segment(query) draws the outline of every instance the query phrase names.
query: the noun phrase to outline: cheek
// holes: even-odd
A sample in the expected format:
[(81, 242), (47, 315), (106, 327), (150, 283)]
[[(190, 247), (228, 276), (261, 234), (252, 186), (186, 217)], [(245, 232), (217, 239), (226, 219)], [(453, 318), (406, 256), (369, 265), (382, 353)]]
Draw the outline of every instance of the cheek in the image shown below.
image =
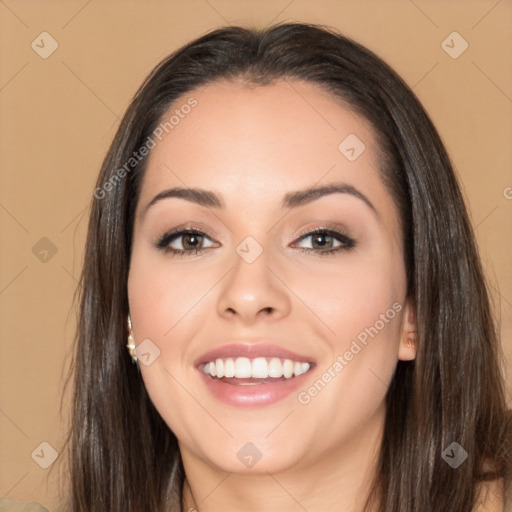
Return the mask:
[(161, 255), (156, 256), (149, 251), (138, 251), (134, 248), (128, 282), (128, 291), (130, 310), (136, 338), (147, 337), (155, 339), (157, 343), (165, 343), (169, 339), (173, 339), (173, 345), (181, 339), (173, 335), (176, 330), (189, 323), (201, 298), (214, 286), (217, 273), (210, 268), (208, 272), (180, 270), (165, 257)]
[(178, 438), (194, 445), (188, 426), (200, 418), (204, 421), (204, 412), (191, 397), (184, 384), (190, 381), (193, 370), (187, 348), (203, 325), (206, 302), (199, 301), (205, 294), (205, 287), (215, 284), (215, 278), (210, 270), (209, 277), (195, 272), (186, 275), (172, 270), (165, 258), (153, 256), (149, 251), (138, 251), (134, 248), (128, 282), (128, 297), (136, 345), (149, 338), (159, 350), (158, 357), (149, 365), (139, 364), (145, 387), (153, 403), (168, 426)]
[[(383, 402), (396, 367), (406, 291), (406, 276), (399, 257), (389, 257), (394, 254), (390, 249), (367, 259), (358, 258), (339, 271), (321, 277), (320, 273), (308, 276), (303, 284), (313, 290), (314, 311), (332, 332), (328, 337), (331, 355), (319, 370), (317, 379), (310, 388), (304, 389), (298, 398), (312, 417), (329, 416), (331, 422), (347, 428), (347, 432), (370, 419)], [(346, 411), (353, 411), (349, 416)], [(315, 281), (315, 287), (310, 286)]]
[[(329, 339), (333, 340), (333, 346), (340, 351), (345, 344), (369, 327), (374, 325), (388, 311), (387, 319), (392, 318), (393, 322), (386, 323), (386, 331), (396, 335), (399, 331), (399, 322), (395, 319), (397, 306), (393, 310), (392, 305), (396, 303), (402, 304), (406, 295), (406, 285), (405, 270), (392, 246), (379, 251), (365, 251), (345, 255), (336, 263), (321, 261), (310, 267), (307, 272), (301, 272), (300, 278), (289, 273), (287, 279), (293, 282), (297, 296), (305, 298), (304, 302), (308, 307), (316, 324), (323, 324), (330, 333)], [(382, 327), (380, 321), (377, 326)]]
[(328, 272), (312, 272), (297, 280), (297, 295), (308, 297), (308, 305), (318, 320), (316, 324), (323, 327), (324, 339), (328, 342), (330, 357), (319, 371), (328, 373), (318, 387), (323, 390), (323, 385), (329, 389), (319, 401), (327, 405), (344, 401), (346, 405), (361, 408), (363, 404), (378, 403), (382, 398), (396, 368), (406, 290), (405, 270), (399, 259), (390, 248), (380, 253), (373, 253), (369, 256), (347, 258), (339, 268)]

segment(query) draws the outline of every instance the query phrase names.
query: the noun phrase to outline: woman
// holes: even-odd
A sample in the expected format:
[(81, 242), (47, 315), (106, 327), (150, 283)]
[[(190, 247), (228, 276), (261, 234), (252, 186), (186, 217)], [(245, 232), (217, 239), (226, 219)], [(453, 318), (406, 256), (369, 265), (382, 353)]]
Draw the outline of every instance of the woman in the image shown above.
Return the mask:
[(370, 51), (328, 28), (290, 22), (263, 30), (232, 27), (216, 30), (188, 44), (163, 61), (144, 82), (127, 111), (104, 162), (94, 193), (83, 272), (75, 370), (75, 393), (71, 439), (71, 511), (347, 510), (361, 512), (502, 510), (510, 505), (511, 424), (498, 358), (499, 344), (476, 246), (454, 172), (436, 130), (413, 93), (391, 69)]

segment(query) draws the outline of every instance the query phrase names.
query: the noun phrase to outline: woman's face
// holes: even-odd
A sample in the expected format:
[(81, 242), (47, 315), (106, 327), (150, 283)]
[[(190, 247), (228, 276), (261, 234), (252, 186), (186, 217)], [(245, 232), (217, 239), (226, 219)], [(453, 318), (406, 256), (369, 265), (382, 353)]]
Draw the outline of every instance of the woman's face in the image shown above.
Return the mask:
[[(355, 457), (359, 450), (374, 446), (384, 423), (384, 398), (399, 359), (413, 359), (415, 349), (407, 347), (407, 332), (413, 329), (413, 313), (408, 303), (402, 241), (397, 208), (378, 175), (376, 144), (369, 124), (311, 83), (279, 81), (269, 86), (250, 88), (227, 82), (216, 82), (177, 101), (163, 121), (179, 110), (179, 120), (153, 141), (136, 211), (128, 288), (133, 331), (143, 380), (154, 405), (178, 439), (185, 465), (203, 464), (231, 472), (267, 472), (312, 466), (317, 462)], [(197, 232), (173, 236), (177, 230)]]

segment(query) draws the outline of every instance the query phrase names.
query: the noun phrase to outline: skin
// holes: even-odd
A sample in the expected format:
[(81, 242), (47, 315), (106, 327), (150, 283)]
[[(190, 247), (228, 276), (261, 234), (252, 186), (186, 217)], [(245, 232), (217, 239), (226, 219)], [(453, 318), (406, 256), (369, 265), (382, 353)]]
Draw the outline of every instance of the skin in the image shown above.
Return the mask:
[[(186, 474), (183, 511), (193, 507), (202, 512), (224, 510), (253, 511), (340, 511), (361, 511), (373, 475), (385, 417), (384, 399), (398, 361), (415, 358), (415, 344), (407, 345), (415, 330), (413, 306), (408, 300), (399, 213), (377, 170), (377, 145), (369, 124), (312, 83), (279, 81), (271, 86), (257, 87), (218, 81), (177, 101), (172, 110), (193, 96), (199, 103), (151, 152), (136, 211), (128, 289), (135, 344), (149, 337), (161, 353), (149, 366), (140, 365), (145, 386), (159, 413), (178, 439)], [(267, 341), (312, 357), (318, 364), (308, 373), (302, 390), (307, 390), (350, 346), (357, 335), (373, 324), (396, 302), (403, 307), (306, 406), (297, 401), (297, 392), (269, 406), (243, 409), (221, 403), (209, 393), (193, 363), (202, 354), (229, 341), (242, 339)], [(173, 257), (155, 246), (163, 234), (185, 223), (206, 232), (204, 253)], [(295, 209), (279, 210), (284, 193), (340, 181), (357, 188), (371, 201), (378, 213), (350, 194), (332, 193)], [(164, 198), (145, 210), (156, 194), (175, 186), (209, 189), (221, 195), (226, 208), (206, 208), (180, 198)], [(311, 237), (300, 238), (316, 227), (342, 228), (356, 243), (353, 249), (324, 256)], [(244, 262), (235, 249), (249, 235), (263, 247), (263, 253), (251, 264)], [(352, 163), (337, 148), (349, 134), (355, 134), (367, 147)], [(244, 467), (236, 453), (249, 441), (258, 447), (263, 457), (251, 468)], [(174, 249), (191, 240), (181, 237), (172, 242)], [(316, 249), (317, 253), (301, 251), (305, 247)], [(343, 242), (327, 239), (337, 247)]]

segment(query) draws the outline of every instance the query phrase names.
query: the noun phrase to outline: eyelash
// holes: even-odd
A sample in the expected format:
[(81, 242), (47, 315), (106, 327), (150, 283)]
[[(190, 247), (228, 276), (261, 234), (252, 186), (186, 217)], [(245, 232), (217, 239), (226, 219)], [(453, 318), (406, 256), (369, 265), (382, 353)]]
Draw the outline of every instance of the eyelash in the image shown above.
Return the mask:
[(323, 234), (336, 240), (342, 244), (336, 248), (323, 251), (312, 248), (299, 248), (306, 253), (314, 253), (320, 256), (334, 256), (338, 253), (343, 252), (347, 252), (353, 249), (356, 245), (354, 240), (344, 233), (340, 231), (328, 228), (319, 227), (305, 232), (300, 235), (297, 241), (298, 242), (316, 234)]
[[(307, 238), (316, 234), (322, 234), (335, 239), (343, 244), (336, 248), (323, 251), (312, 248), (300, 248), (300, 250), (306, 253), (314, 253), (320, 256), (333, 256), (343, 251), (347, 252), (351, 250), (356, 246), (355, 241), (342, 232), (328, 228), (319, 227), (305, 232), (300, 235), (296, 242), (300, 242)], [(176, 239), (187, 234), (194, 234), (200, 236), (209, 238), (205, 232), (194, 228), (187, 228), (165, 233), (157, 243), (157, 248), (172, 256), (185, 256), (196, 255), (212, 248), (196, 249), (188, 251), (170, 248), (169, 244)]]

